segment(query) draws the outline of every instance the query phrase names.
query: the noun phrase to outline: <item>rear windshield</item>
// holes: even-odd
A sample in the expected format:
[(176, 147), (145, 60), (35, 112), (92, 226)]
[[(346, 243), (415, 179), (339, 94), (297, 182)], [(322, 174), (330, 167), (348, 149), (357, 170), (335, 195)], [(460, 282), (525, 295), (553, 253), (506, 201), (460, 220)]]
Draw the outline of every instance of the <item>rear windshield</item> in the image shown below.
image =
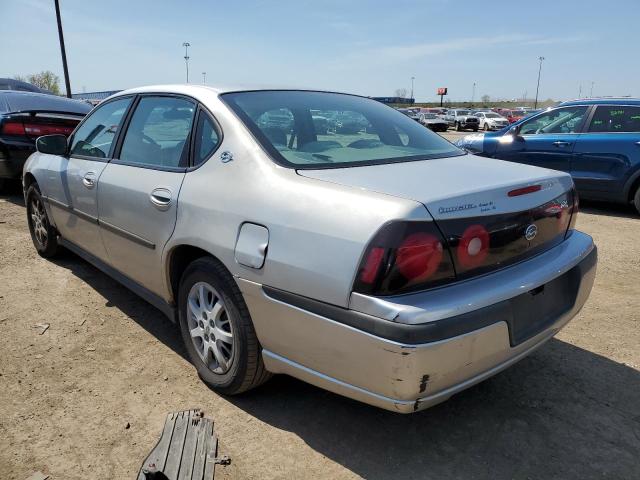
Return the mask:
[(409, 161), (464, 155), (464, 152), (417, 122), (397, 111), (376, 101), (352, 95), (304, 91), (256, 91), (224, 94), (220, 97), (241, 119), (277, 163), (296, 169), (326, 168)]

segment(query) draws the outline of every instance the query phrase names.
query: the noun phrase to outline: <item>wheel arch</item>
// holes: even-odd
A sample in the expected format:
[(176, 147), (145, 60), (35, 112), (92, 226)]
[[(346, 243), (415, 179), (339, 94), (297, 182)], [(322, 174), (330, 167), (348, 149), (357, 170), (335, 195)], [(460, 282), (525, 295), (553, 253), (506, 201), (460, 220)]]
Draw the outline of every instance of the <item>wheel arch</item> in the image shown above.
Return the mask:
[[(200, 247), (189, 244), (180, 244), (172, 247), (167, 254), (165, 262), (167, 283), (172, 302), (177, 304), (177, 300), (179, 288), (180, 280), (188, 265), (199, 258), (206, 257), (212, 258), (218, 262), (228, 271), (228, 269), (220, 259), (210, 252)], [(230, 271), (229, 274), (233, 276)]]
[(628, 203), (632, 201), (637, 189), (640, 188), (640, 166), (638, 166), (636, 170), (630, 177), (625, 186), (624, 193), (624, 197)]

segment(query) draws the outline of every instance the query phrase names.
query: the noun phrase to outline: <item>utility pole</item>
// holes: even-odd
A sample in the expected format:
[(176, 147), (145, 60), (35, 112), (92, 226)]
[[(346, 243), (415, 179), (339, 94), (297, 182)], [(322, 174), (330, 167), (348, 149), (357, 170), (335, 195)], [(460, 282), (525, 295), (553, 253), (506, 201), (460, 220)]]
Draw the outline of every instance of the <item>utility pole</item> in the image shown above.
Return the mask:
[(582, 84), (580, 84), (579, 87), (579, 92), (578, 99), (581, 99), (582, 97)]
[(535, 101), (534, 105), (534, 109), (537, 109), (538, 98), (540, 82), (541, 73), (542, 63), (545, 59), (545, 57), (541, 56), (539, 58), (539, 68), (537, 85)]
[(190, 45), (190, 43), (186, 42), (182, 44), (185, 48), (185, 56), (184, 56), (186, 68), (186, 83), (189, 83), (189, 68), (188, 64), (189, 60), (188, 52), (188, 48)]
[(206, 72), (202, 72), (203, 78), (203, 85), (207, 84), (206, 83)]
[(66, 96), (71, 99), (71, 90), (66, 55), (66, 51), (64, 41), (62, 25), (59, 4), (59, 0), (54, 0), (57, 22), (58, 33), (62, 59), (64, 75), (65, 78)]
[(413, 75), (411, 78), (411, 94), (410, 98), (413, 99), (414, 99), (414, 82), (415, 78)]
[(475, 100), (476, 82), (473, 82), (472, 95), (471, 102), (471, 106), (473, 106)]
[(593, 94), (594, 82), (592, 81), (591, 83), (590, 98), (593, 98)]

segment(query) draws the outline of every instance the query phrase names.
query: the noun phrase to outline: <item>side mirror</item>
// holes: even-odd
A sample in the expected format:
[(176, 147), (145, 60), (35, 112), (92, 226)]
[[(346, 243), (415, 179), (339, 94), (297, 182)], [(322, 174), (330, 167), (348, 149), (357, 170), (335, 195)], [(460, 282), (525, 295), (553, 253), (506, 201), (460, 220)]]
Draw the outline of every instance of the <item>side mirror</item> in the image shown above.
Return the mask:
[(520, 135), (520, 130), (521, 126), (520, 125), (516, 125), (516, 126), (511, 127), (508, 133), (514, 137), (515, 138), (519, 137)]
[(38, 137), (36, 141), (36, 148), (38, 152), (47, 154), (64, 156), (67, 152), (67, 137), (63, 135), (59, 134), (55, 134), (51, 135), (47, 135)]

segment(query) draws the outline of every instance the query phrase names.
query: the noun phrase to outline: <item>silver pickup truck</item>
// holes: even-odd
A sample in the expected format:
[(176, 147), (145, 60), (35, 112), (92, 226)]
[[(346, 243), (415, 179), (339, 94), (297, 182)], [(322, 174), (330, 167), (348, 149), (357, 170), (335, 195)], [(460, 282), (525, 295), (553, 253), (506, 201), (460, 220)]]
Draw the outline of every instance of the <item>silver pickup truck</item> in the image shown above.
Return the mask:
[(468, 110), (460, 110), (449, 110), (444, 117), (448, 122), (449, 126), (454, 127), (457, 131), (461, 131), (466, 129), (470, 129), (474, 131), (478, 131), (479, 127), (479, 118), (475, 116)]

